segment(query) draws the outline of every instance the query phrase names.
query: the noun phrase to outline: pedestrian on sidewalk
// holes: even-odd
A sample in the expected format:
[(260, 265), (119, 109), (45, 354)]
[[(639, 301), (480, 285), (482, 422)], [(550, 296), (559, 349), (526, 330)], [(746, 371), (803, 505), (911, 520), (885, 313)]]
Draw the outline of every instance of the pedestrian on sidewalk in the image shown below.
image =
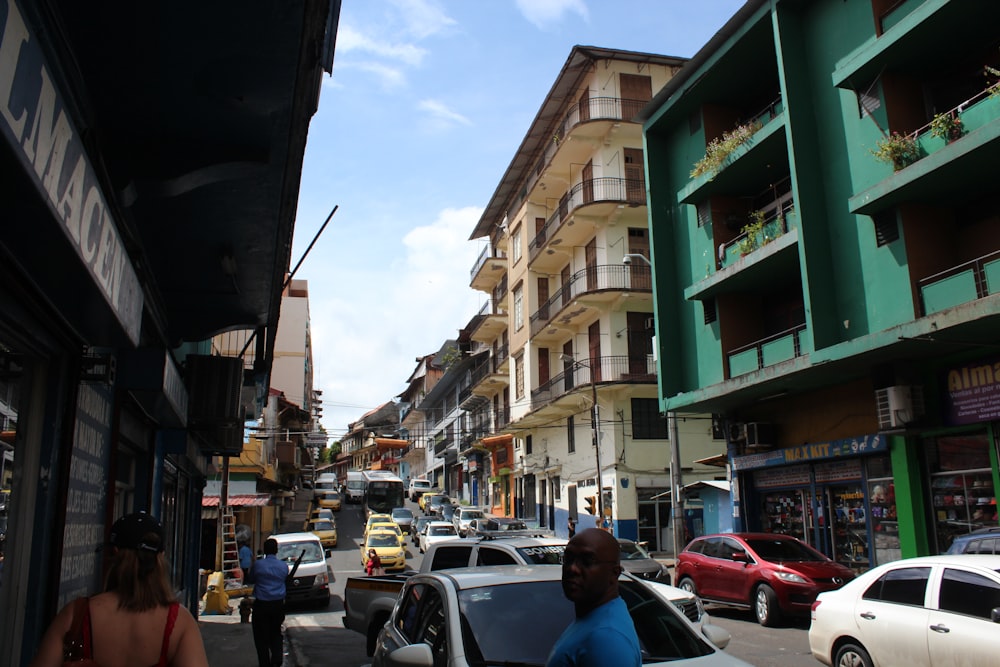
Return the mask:
[(163, 527), (157, 519), (147, 513), (135, 513), (120, 518), (113, 524), (110, 537), (110, 564), (103, 593), (71, 602), (60, 611), (46, 632), (31, 667), (60, 667), (64, 662), (90, 660), (89, 664), (113, 664), (208, 667), (203, 640), (196, 621), (189, 611), (176, 600), (168, 575), (169, 569), (165, 556)]
[(282, 625), (285, 619), (286, 581), (289, 575), (289, 569), (285, 562), (277, 558), (278, 542), (272, 538), (268, 538), (263, 545), (264, 558), (256, 562), (251, 570), (250, 582), (254, 584), (254, 596), (253, 611), (251, 619), (254, 642), (258, 657), (258, 667), (281, 667), (283, 659), (283, 648)]

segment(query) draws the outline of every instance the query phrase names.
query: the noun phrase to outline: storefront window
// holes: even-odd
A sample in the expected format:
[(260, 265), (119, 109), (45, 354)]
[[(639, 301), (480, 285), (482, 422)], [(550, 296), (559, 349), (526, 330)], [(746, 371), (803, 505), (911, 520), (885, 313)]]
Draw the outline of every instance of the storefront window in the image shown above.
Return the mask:
[(867, 472), (872, 533), (874, 541), (874, 564), (880, 564), (901, 559), (901, 552), (896, 508), (895, 491), (889, 456), (872, 458), (867, 461)]
[(997, 509), (989, 451), (989, 437), (983, 431), (958, 435), (940, 436), (924, 441), (931, 473), (931, 500), (936, 528), (935, 534), (937, 552), (942, 553), (947, 550), (956, 536), (969, 533), (980, 528), (998, 525)]

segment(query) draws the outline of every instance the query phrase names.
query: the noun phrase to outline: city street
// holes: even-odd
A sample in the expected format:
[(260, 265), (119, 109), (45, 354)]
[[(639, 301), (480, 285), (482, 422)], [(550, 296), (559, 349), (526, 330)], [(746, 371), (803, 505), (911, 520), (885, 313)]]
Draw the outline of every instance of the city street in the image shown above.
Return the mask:
[[(343, 510), (337, 513), (338, 546), (328, 559), (336, 580), (331, 585), (332, 600), (328, 609), (320, 612), (308, 609), (289, 611), (286, 622), (295, 658), (298, 666), (336, 663), (345, 667), (359, 667), (371, 662), (365, 651), (365, 637), (343, 627), (343, 591), (348, 577), (363, 575), (358, 547), (363, 529), (360, 506), (346, 504)], [(794, 667), (818, 665), (809, 652), (807, 634), (809, 619), (796, 619), (779, 628), (764, 628), (755, 623), (750, 612), (709, 605), (708, 610), (713, 622), (727, 629), (733, 636), (727, 652), (760, 667)], [(411, 568), (418, 569), (423, 557), (407, 540), (408, 550), (407, 559)], [(420, 512), (415, 503), (407, 502), (416, 514)]]

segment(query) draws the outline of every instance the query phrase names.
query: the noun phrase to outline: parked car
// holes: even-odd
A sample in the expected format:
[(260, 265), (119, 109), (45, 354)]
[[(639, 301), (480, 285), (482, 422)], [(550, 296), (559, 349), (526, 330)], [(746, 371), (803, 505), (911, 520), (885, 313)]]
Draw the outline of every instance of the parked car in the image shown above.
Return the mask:
[(309, 521), (309, 531), (318, 537), (324, 549), (332, 549), (337, 547), (338, 536), (335, 522), (331, 519), (313, 519)]
[(368, 551), (374, 549), (380, 560), (383, 569), (387, 571), (392, 570), (402, 570), (406, 568), (405, 551), (395, 532), (389, 530), (373, 529), (365, 538), (360, 546), (362, 567), (366, 567), (369, 559)]
[(1000, 554), (1000, 527), (994, 526), (976, 530), (967, 534), (956, 536), (946, 554)]
[(437, 521), (430, 521), (425, 527), (419, 538), (418, 546), (420, 553), (424, 553), (434, 542), (437, 542), (457, 538), (457, 532), (453, 524), (449, 522)]
[(401, 507), (392, 509), (390, 514), (393, 520), (398, 525), (402, 532), (407, 534), (410, 532), (414, 518), (413, 512), (408, 508)]
[(460, 507), (455, 510), (452, 520), (460, 536), (464, 537), (468, 534), (470, 526), (470, 522), (475, 519), (481, 519), (485, 516), (484, 512), (480, 509), (472, 507)]
[(670, 572), (667, 567), (650, 556), (644, 547), (645, 543), (638, 543), (625, 538), (618, 538), (621, 565), (626, 571), (640, 578), (671, 584)]
[(434, 517), (428, 516), (420, 516), (415, 519), (415, 522), (411, 528), (410, 537), (414, 546), (418, 546), (418, 542), (419, 536), (423, 531), (426, 525), (434, 520)]
[(784, 615), (807, 615), (818, 593), (838, 588), (856, 576), (851, 569), (832, 560), (820, 552), (792, 536), (767, 533), (730, 533), (703, 536), (693, 539), (677, 557), (675, 568), (676, 585), (698, 595), (704, 602), (714, 602), (752, 610), (757, 621), (764, 626), (773, 626), (779, 623)]
[(894, 665), (941, 667), (955, 665), (984, 666), (996, 665), (1000, 654), (1000, 556), (963, 554), (920, 557), (894, 561), (872, 568), (838, 590), (820, 593), (812, 606), (809, 640), (812, 655), (822, 664), (857, 667), (880, 667)]
[[(447, 665), (454, 667), (477, 665), (544, 665), (553, 645), (575, 616), (574, 605), (562, 595), (560, 567), (508, 565), (446, 570), (412, 575), (407, 581), (391, 614), (378, 636), (373, 657), (373, 667)], [(704, 625), (701, 634), (652, 585), (623, 573), (619, 582), (621, 595), (630, 610), (641, 645), (644, 665), (707, 667), (746, 667), (746, 663), (721, 651), (730, 639), (729, 632), (717, 626)]]
[(333, 578), (326, 561), (324, 549), (319, 538), (311, 532), (277, 533), (271, 536), (278, 544), (277, 558), (287, 563), (290, 571), (298, 560), (299, 565), (294, 578), (286, 586), (286, 602), (290, 604), (299, 603), (312, 603), (321, 608), (325, 608), (329, 605), (330, 597), (329, 585)]

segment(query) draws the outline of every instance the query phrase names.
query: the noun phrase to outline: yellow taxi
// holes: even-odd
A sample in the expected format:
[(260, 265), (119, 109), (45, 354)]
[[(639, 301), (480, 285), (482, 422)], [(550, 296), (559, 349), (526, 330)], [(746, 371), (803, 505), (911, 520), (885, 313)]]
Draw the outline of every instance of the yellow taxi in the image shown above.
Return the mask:
[(311, 519), (309, 522), (308, 531), (316, 535), (319, 539), (324, 549), (334, 549), (337, 545), (337, 531), (335, 522), (331, 519)]
[(368, 517), (363, 533), (363, 538), (367, 537), (367, 535), (372, 525), (376, 523), (391, 523), (392, 519), (391, 515), (386, 513), (373, 513)]
[(362, 564), (366, 569), (369, 558), (369, 550), (373, 549), (379, 557), (383, 570), (404, 570), (406, 566), (405, 557), (405, 550), (394, 532), (388, 530), (374, 529), (368, 533), (360, 548)]
[(430, 500), (432, 496), (441, 495), (440, 493), (433, 489), (424, 492), (419, 498), (417, 502), (420, 510), (426, 512), (426, 503)]
[(337, 491), (326, 489), (316, 491), (315, 500), (318, 507), (330, 509), (334, 511), (340, 511), (342, 507), (342, 499), (341, 494)]
[(396, 535), (400, 544), (401, 545), (405, 544), (405, 536), (398, 524), (390, 519), (389, 521), (380, 521), (370, 524), (368, 531), (365, 536), (365, 537), (372, 532), (381, 531), (391, 532)]

